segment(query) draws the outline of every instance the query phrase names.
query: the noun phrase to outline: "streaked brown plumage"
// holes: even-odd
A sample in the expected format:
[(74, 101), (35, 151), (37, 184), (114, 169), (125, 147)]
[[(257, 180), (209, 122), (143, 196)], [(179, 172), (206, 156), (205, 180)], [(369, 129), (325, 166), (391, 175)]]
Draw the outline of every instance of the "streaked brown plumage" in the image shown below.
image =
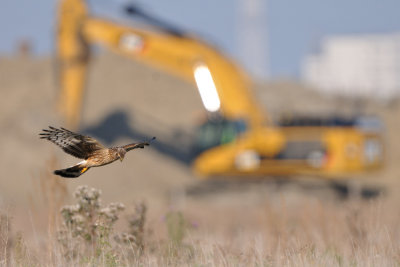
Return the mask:
[(134, 143), (122, 146), (107, 148), (105, 147), (92, 137), (82, 135), (63, 128), (58, 129), (49, 125), (49, 129), (43, 129), (43, 132), (39, 134), (41, 139), (46, 139), (61, 147), (65, 152), (73, 156), (84, 160), (75, 165), (68, 168), (54, 171), (54, 174), (69, 178), (74, 178), (78, 177), (92, 167), (97, 167), (109, 164), (119, 159), (122, 161), (126, 153), (127, 152), (133, 149), (140, 148), (150, 145), (150, 142), (156, 138), (154, 136), (149, 142)]

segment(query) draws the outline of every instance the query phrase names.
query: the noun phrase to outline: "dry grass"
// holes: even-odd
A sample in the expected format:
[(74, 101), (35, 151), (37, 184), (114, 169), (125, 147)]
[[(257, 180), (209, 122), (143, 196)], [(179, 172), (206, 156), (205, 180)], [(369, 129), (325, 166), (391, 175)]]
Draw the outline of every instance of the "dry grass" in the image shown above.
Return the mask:
[(12, 247), (12, 241), (10, 229), (11, 227), (10, 223), (10, 219), (8, 213), (0, 213), (0, 264), (3, 265), (3, 263), (6, 267), (10, 260), (10, 255)]
[(11, 233), (11, 222), (9, 212), (3, 212), (1, 217), (0, 240), (0, 266), (196, 266), (399, 266), (400, 252), (400, 233), (399, 228), (400, 216), (395, 199), (383, 196), (378, 199), (366, 200), (355, 198), (344, 201), (307, 197), (303, 194), (294, 196), (283, 193), (267, 198), (257, 204), (251, 205), (237, 201), (232, 205), (222, 204), (209, 205), (215, 196), (209, 196), (207, 201), (190, 201), (179, 211), (173, 209), (160, 211), (164, 215), (162, 220), (148, 219), (147, 208), (143, 203), (130, 208), (127, 222), (116, 227), (117, 222), (123, 221), (121, 206), (116, 204), (103, 205), (100, 200), (101, 192), (85, 187), (79, 187), (75, 193), (77, 204), (63, 207), (58, 215), (59, 224), (52, 226), (54, 219), (49, 219), (49, 234), (43, 240), (42, 247), (47, 247), (47, 251), (30, 246), (25, 241), (22, 233)]

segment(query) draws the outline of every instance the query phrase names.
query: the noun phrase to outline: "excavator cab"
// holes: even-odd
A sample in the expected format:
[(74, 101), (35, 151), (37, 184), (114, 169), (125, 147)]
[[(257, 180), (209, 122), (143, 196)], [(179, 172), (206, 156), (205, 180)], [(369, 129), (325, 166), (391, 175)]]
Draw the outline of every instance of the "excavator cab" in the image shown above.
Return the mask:
[(197, 155), (204, 151), (215, 147), (233, 142), (235, 139), (247, 130), (247, 126), (245, 120), (229, 120), (221, 116), (217, 116), (206, 120), (205, 122), (198, 127), (195, 137), (195, 140), (193, 150), (193, 154)]

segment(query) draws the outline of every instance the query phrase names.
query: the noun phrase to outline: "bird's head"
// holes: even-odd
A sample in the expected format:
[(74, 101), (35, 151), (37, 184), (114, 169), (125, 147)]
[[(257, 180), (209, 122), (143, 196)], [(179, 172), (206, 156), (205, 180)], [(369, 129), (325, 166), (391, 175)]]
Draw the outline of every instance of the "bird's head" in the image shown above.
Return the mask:
[(120, 160), (122, 162), (126, 153), (126, 150), (123, 148), (119, 147), (117, 150), (117, 153)]

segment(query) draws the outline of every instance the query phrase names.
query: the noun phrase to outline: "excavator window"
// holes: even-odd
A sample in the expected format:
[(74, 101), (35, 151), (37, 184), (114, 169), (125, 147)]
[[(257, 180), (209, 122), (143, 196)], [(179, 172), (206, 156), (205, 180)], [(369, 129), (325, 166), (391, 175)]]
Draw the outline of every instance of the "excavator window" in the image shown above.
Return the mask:
[(247, 126), (244, 120), (229, 120), (225, 118), (219, 118), (217, 119), (210, 119), (201, 125), (199, 127), (196, 133), (194, 148), (194, 153), (198, 154), (210, 148), (229, 143), (235, 140), (237, 136), (246, 131)]

